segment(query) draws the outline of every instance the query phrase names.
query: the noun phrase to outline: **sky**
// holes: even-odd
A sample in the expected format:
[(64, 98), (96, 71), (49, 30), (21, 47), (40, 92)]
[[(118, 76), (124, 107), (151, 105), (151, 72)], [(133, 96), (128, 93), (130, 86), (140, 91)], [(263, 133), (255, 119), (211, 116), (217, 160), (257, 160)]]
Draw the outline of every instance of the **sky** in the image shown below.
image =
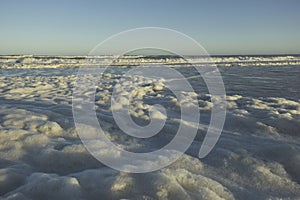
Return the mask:
[[(109, 0), (105, 1), (81, 0), (40, 0), (36, 1), (30, 0), (0, 0), (0, 55), (15, 54), (60, 55), (86, 55), (98, 44), (110, 36), (129, 29), (144, 27), (160, 27), (172, 29), (183, 33), (198, 41), (211, 55), (250, 54), (300, 54), (300, 0), (294, 0), (185, 0)], [(116, 50), (119, 48), (117, 44), (111, 48)], [(181, 44), (177, 44), (179, 49)]]

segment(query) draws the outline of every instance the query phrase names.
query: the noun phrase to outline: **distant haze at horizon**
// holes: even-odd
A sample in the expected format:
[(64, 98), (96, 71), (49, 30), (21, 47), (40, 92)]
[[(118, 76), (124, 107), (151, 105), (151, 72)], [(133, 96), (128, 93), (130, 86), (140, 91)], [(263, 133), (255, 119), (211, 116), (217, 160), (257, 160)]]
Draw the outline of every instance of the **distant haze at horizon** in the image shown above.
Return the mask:
[[(173, 29), (188, 35), (197, 41), (212, 55), (253, 55), (292, 54), (300, 54), (300, 28), (299, 24), (300, 14), (300, 1), (295, 0), (279, 1), (266, 0), (242, 1), (235, 0), (223, 1), (219, 0), (205, 1), (187, 1), (167, 0), (162, 2), (141, 0), (115, 1), (70, 1), (66, 0), (58, 1), (36, 1), (32, 0), (26, 1), (17, 0), (0, 2), (0, 55), (24, 54), (43, 55), (87, 55), (96, 45), (112, 35), (130, 29), (141, 27), (161, 27)], [(110, 47), (117, 50), (118, 46)], [(189, 56), (194, 52), (187, 52)], [(179, 43), (178, 48), (182, 48)]]

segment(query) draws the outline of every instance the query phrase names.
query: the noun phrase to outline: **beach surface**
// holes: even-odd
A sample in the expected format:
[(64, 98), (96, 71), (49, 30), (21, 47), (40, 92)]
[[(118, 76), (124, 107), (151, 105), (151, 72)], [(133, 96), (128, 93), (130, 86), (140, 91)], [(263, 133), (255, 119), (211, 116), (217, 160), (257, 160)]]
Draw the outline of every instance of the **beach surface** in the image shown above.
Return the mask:
[[(72, 95), (78, 69), (85, 57), (9, 56), (0, 56), (0, 197), (4, 199), (282, 199), (300, 199), (300, 78), (300, 56), (234, 56), (216, 57), (212, 59), (217, 66), (222, 76), (226, 91), (227, 111), (225, 124), (220, 139), (210, 154), (202, 159), (198, 159), (198, 153), (209, 124), (213, 105), (205, 83), (200, 81), (202, 76), (196, 73), (192, 66), (186, 65), (184, 60), (174, 57), (155, 57), (149, 58), (134, 56), (123, 57), (109, 67), (98, 83), (95, 96), (95, 108), (99, 122), (102, 126), (107, 137), (121, 148), (134, 152), (147, 152), (156, 150), (170, 142), (176, 133), (180, 117), (180, 105), (199, 109), (200, 115), (199, 129), (194, 141), (184, 155), (171, 165), (157, 171), (139, 174), (120, 172), (106, 166), (93, 157), (86, 149), (76, 132), (72, 111)], [(135, 92), (135, 98), (131, 103), (130, 114), (135, 121), (141, 124), (146, 124), (151, 116), (157, 119), (167, 119), (166, 125), (157, 136), (147, 140), (132, 137), (123, 133), (114, 121), (112, 110), (122, 109), (122, 102), (111, 107), (110, 103), (113, 90), (121, 85), (135, 85), (140, 89)], [(179, 91), (182, 97), (179, 101), (164, 85), (165, 79), (150, 79), (140, 76), (122, 77), (123, 72), (143, 64), (158, 64), (166, 64), (184, 75), (194, 88), (194, 92)], [(203, 58), (191, 57), (189, 61), (197, 66), (214, 65)], [(167, 108), (168, 116), (160, 112), (149, 112), (152, 104), (160, 104)], [(123, 157), (104, 150), (102, 155)], [(107, 63), (113, 56), (106, 56)]]

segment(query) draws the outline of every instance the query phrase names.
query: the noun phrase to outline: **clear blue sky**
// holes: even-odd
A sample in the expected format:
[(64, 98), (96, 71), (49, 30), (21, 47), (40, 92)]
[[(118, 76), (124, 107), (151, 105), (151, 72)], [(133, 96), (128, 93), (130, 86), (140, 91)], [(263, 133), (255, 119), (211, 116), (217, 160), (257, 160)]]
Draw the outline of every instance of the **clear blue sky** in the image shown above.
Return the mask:
[(210, 54), (265, 54), (300, 53), (300, 0), (294, 0), (186, 0), (118, 0), (96, 1), (88, 0), (74, 1), (60, 0), (1, 0), (0, 5), (0, 54), (41, 54), (64, 55), (85, 55), (97, 44), (111, 35), (127, 29), (149, 26), (156, 26), (174, 29), (189, 35), (203, 45)]

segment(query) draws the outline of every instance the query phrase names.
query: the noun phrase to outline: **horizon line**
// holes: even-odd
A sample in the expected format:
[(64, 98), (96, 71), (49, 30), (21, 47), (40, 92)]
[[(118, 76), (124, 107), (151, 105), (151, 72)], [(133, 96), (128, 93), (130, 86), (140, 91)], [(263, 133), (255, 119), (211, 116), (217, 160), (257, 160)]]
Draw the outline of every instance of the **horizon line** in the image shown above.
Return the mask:
[[(300, 53), (276, 53), (274, 54), (208, 54), (208, 56), (216, 57), (221, 56), (300, 56)], [(3, 56), (39, 56), (52, 57), (66, 57), (70, 56), (85, 57), (90, 55), (81, 55), (69, 54), (64, 55), (50, 54), (0, 54), (1, 58)], [(130, 55), (123, 55), (126, 56), (136, 56), (153, 57), (158, 56), (156, 57), (162, 56), (169, 57), (173, 57), (180, 56), (180, 55), (176, 55), (158, 54), (152, 54), (147, 55), (137, 54), (132, 54)], [(100, 55), (96, 55), (99, 56), (121, 56), (118, 54), (102, 54)], [(200, 55), (189, 54), (185, 55), (181, 55), (183, 56), (207, 56), (205, 55)], [(94, 54), (93, 56), (95, 56)]]

